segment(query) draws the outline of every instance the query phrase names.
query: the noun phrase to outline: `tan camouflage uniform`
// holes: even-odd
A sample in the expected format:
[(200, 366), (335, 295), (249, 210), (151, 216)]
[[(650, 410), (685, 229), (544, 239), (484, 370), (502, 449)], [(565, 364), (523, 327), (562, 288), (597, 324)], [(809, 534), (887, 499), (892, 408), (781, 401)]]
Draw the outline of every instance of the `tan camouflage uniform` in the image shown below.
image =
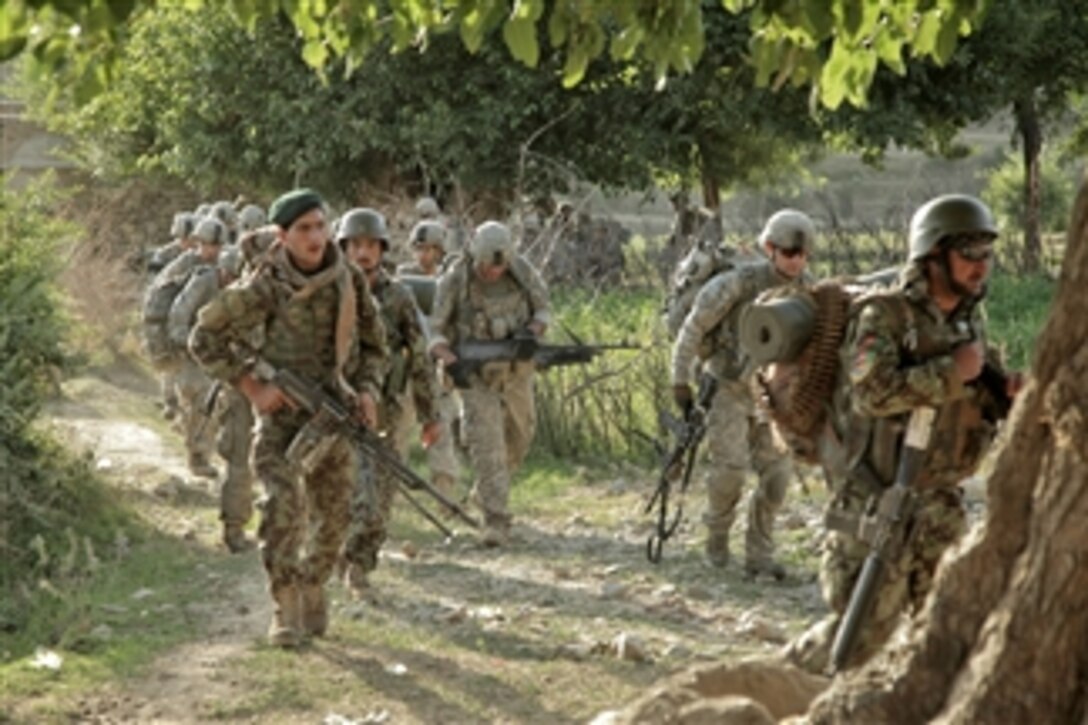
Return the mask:
[[(380, 408), (381, 432), (390, 438), (389, 445), (403, 461), (406, 455), (412, 420), (409, 416), (411, 410), (421, 426), (438, 419), (434, 403), (437, 385), (433, 364), (426, 352), (426, 342), (422, 317), (408, 288), (392, 279), (385, 270), (379, 269), (372, 291), (378, 302), (386, 331), (390, 360), (389, 373), (385, 380)], [(345, 558), (352, 564), (359, 566), (363, 575), (377, 567), (379, 549), (385, 541), (397, 484), (396, 478), (378, 466), (368, 480), (360, 480), (351, 503), (351, 523), (345, 546)]]
[[(263, 328), (261, 358), (276, 369), (287, 369), (341, 398), (348, 405), (351, 391), (367, 392), (379, 401), (386, 360), (385, 332), (363, 274), (343, 261), (339, 248), (329, 243), (321, 270), (305, 276), (289, 260), (285, 249), (277, 244), (261, 261), (254, 273), (228, 288), (202, 310), (190, 340), (190, 350), (212, 376), (231, 383), (252, 370), (252, 354), (243, 352), (253, 328)], [(286, 408), (259, 416), (253, 453), (254, 471), (266, 490), (259, 506), (262, 514), (258, 535), (271, 593), (277, 600), (296, 586), (320, 586), (328, 579), (339, 557), (350, 516), (350, 500), (358, 474), (357, 456), (347, 440), (339, 437), (328, 451), (307, 470), (287, 459), (284, 452), (310, 418), (307, 413)], [(338, 376), (338, 322), (352, 321), (343, 367)], [(354, 309), (341, 304), (354, 298)]]
[[(476, 477), (472, 496), (483, 512), (486, 526), (502, 530), (508, 529), (511, 518), (508, 509), (510, 478), (529, 450), (535, 431), (536, 417), (532, 386), (534, 368), (531, 362), (496, 362), (485, 364), (468, 389), (460, 390), (463, 402), (463, 430)], [(522, 257), (514, 256), (506, 273), (495, 283), (485, 284), (478, 278), (468, 257), (457, 260), (439, 280), (431, 322), (432, 339), (430, 349), (445, 342), (455, 349), (459, 342), (471, 339), (486, 340), (506, 339), (523, 330), (533, 320), (547, 325), (550, 320), (550, 306), (546, 286), (536, 269)]]
[(708, 413), (706, 441), (709, 462), (704, 471), (708, 497), (708, 510), (705, 517), (709, 536), (708, 549), (715, 564), (723, 565), (728, 557), (728, 537), (749, 468), (754, 468), (760, 482), (750, 499), (745, 543), (746, 565), (751, 570), (770, 570), (773, 560), (773, 526), (775, 514), (783, 503), (792, 471), (791, 461), (775, 444), (768, 422), (757, 417), (748, 383), (749, 371), (736, 339), (738, 322), (744, 309), (761, 291), (790, 282), (766, 260), (740, 266), (715, 276), (700, 290), (674, 344), (672, 359), (672, 381), (674, 385), (693, 385), (697, 366), (718, 380), (718, 388)]
[(886, 566), (884, 580), (847, 666), (854, 667), (865, 662), (886, 643), (905, 612), (918, 612), (931, 588), (940, 557), (967, 529), (960, 482), (974, 472), (994, 434), (996, 413), (990, 393), (972, 383), (965, 385), (956, 371), (952, 355), (954, 347), (972, 339), (984, 340), (984, 324), (976, 306), (962, 308), (947, 317), (931, 301), (921, 269), (912, 265), (892, 291), (872, 295), (856, 303), (844, 346), (843, 363), (850, 382), (849, 397), (855, 408), (846, 438), (849, 447), (862, 449), (860, 463), (852, 469), (831, 472), (835, 495), (828, 516), (829, 533), (822, 562), (820, 579), (826, 601), (834, 612), (789, 647), (789, 658), (813, 672), (827, 671), (833, 639), (869, 548), (855, 536), (857, 520), (883, 486), (891, 485), (895, 479), (900, 438), (913, 408), (929, 405), (937, 411), (923, 468), (911, 487), (917, 492), (917, 507), (907, 524), (908, 542), (896, 563)]
[[(220, 518), (225, 527), (243, 528), (253, 515), (253, 478), (250, 466), (250, 454), (254, 418), (249, 401), (239, 391), (224, 385), (218, 394), (214, 411), (214, 426), (210, 421), (205, 425), (207, 437), (213, 435), (217, 426), (216, 450), (226, 463), (226, 472), (220, 493)], [(185, 345), (199, 311), (220, 293), (221, 282), (218, 269), (208, 267), (193, 276), (174, 302), (170, 318), (170, 337), (178, 344)], [(209, 381), (198, 400), (204, 401), (211, 386)], [(187, 354), (190, 365), (196, 365)]]

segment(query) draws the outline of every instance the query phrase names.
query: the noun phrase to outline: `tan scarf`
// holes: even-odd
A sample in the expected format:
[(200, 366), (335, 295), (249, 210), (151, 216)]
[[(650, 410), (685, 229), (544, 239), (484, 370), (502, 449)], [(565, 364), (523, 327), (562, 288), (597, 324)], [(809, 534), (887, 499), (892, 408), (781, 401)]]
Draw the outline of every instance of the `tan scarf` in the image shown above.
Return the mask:
[(285, 246), (277, 242), (269, 250), (272, 261), (292, 289), (291, 301), (305, 300), (330, 283), (336, 283), (339, 300), (339, 307), (335, 331), (335, 379), (344, 391), (350, 394), (355, 393), (343, 377), (343, 371), (348, 359), (354, 339), (353, 334), (356, 323), (356, 293), (349, 267), (343, 260), (339, 247), (334, 244), (328, 244), (326, 250), (326, 267), (315, 274), (307, 275), (297, 269), (290, 259)]

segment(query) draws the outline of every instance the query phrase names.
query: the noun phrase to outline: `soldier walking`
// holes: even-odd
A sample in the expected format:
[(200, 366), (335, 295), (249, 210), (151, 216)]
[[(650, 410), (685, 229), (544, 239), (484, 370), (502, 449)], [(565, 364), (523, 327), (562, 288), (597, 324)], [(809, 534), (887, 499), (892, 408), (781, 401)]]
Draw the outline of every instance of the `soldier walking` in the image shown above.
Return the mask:
[[(550, 306), (546, 286), (537, 270), (523, 257), (516, 253), (510, 230), (500, 222), (488, 221), (477, 228), (465, 255), (459, 258), (439, 279), (431, 322), (432, 339), (429, 349), (434, 358), (448, 366), (456, 362), (457, 343), (473, 340), (503, 340), (520, 335), (543, 336), (550, 321)], [(483, 544), (492, 548), (507, 543), (511, 519), (508, 506), (510, 479), (528, 452), (535, 432), (536, 418), (533, 391), (534, 364), (530, 361), (486, 362), (461, 393), (464, 407), (463, 428), (475, 476), (472, 498), (484, 514)]]
[(707, 440), (710, 460), (704, 475), (708, 497), (706, 554), (711, 565), (724, 568), (730, 561), (729, 536), (749, 468), (754, 468), (760, 482), (749, 500), (744, 569), (750, 578), (764, 573), (783, 579), (786, 570), (774, 560), (773, 524), (776, 513), (782, 505), (793, 470), (788, 457), (776, 444), (768, 423), (757, 416), (750, 390), (751, 367), (738, 345), (738, 324), (744, 310), (762, 291), (801, 280), (815, 236), (815, 226), (806, 214), (786, 208), (773, 215), (767, 222), (758, 240), (768, 259), (736, 266), (712, 277), (700, 291), (682, 325), (672, 352), (672, 382), (675, 402), (686, 416), (694, 401), (692, 385), (698, 370), (718, 381), (707, 417)]
[[(284, 647), (296, 647), (304, 636), (323, 636), (329, 623), (324, 586), (338, 561), (349, 519), (349, 503), (359, 469), (357, 454), (345, 437), (325, 434), (321, 445), (292, 447), (292, 443), (323, 434), (309, 427), (310, 417), (262, 372), (262, 368), (285, 369), (325, 389), (354, 411), (365, 425), (375, 426), (386, 357), (384, 329), (364, 275), (344, 260), (338, 246), (329, 243), (324, 200), (310, 189), (297, 189), (281, 196), (270, 206), (269, 219), (277, 228), (277, 239), (252, 274), (227, 289), (202, 310), (189, 342), (192, 352), (210, 374), (238, 388), (259, 414), (253, 456), (255, 473), (264, 486), (259, 533), (261, 551), (275, 608), (269, 631), (270, 643)], [(258, 351), (248, 347), (253, 328), (259, 329), (263, 343)], [(292, 455), (301, 447), (306, 452), (302, 456)]]

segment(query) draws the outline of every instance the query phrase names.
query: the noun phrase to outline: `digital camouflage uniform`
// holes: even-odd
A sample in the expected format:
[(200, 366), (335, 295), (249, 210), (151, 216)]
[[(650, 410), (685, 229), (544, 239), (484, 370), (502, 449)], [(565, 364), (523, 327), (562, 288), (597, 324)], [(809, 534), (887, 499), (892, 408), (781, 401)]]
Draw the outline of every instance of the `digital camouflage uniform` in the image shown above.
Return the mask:
[[(433, 363), (427, 355), (423, 319), (408, 288), (397, 282), (383, 269), (379, 269), (372, 291), (378, 303), (386, 332), (390, 363), (380, 402), (381, 432), (387, 436), (387, 443), (403, 461), (406, 455), (411, 427), (409, 399), (414, 403), (414, 415), (421, 425), (436, 420), (437, 411), (434, 405), (436, 382)], [(365, 575), (377, 566), (379, 551), (386, 538), (394, 498), (397, 488), (397, 479), (379, 466), (368, 480), (360, 480), (351, 503), (351, 524), (345, 547), (345, 558)]]
[(190, 272), (187, 282), (175, 298), (169, 313), (167, 329), (171, 344), (180, 351), (178, 355), (180, 362), (175, 375), (182, 417), (182, 424), (190, 467), (195, 472), (200, 469), (212, 476), (217, 475), (210, 463), (216, 434), (216, 426), (205, 406), (213, 382), (187, 351), (187, 341), (198, 310), (215, 296), (219, 289), (219, 274), (215, 265), (202, 264)]
[(905, 612), (918, 612), (929, 593), (941, 555), (966, 531), (966, 520), (959, 483), (974, 472), (994, 434), (997, 415), (994, 398), (983, 387), (961, 381), (952, 357), (953, 348), (970, 340), (984, 340), (984, 324), (976, 306), (965, 304), (946, 317), (932, 301), (920, 266), (910, 266), (893, 290), (865, 297), (854, 305), (841, 358), (851, 386), (840, 395), (837, 408), (853, 404), (852, 415), (837, 414), (849, 450), (843, 460), (858, 461), (854, 466), (830, 471), (835, 495), (828, 513), (829, 533), (822, 562), (820, 579), (824, 597), (834, 612), (789, 647), (789, 658), (811, 671), (824, 672), (828, 668), (831, 644), (870, 547), (855, 537), (859, 516), (876, 502), (874, 497), (894, 482), (901, 438), (912, 409), (928, 405), (937, 411), (920, 475), (910, 485), (917, 495), (916, 508), (906, 524), (907, 542), (896, 563), (885, 565), (885, 576), (846, 667), (854, 667), (866, 661), (886, 643)]
[[(486, 527), (506, 531), (509, 527), (508, 497), (511, 477), (528, 452), (535, 432), (536, 418), (533, 390), (533, 362), (487, 362), (468, 388), (460, 391), (463, 403), (462, 428), (475, 475), (472, 497), (482, 510)], [(439, 279), (431, 321), (431, 349), (444, 342), (454, 348), (458, 343), (467, 340), (504, 340), (522, 331), (534, 320), (545, 325), (550, 321), (550, 305), (546, 286), (537, 270), (520, 255), (510, 257), (508, 270), (498, 281), (488, 284), (480, 280), (467, 256), (457, 260)]]
[(674, 385), (693, 385), (697, 366), (719, 382), (708, 413), (706, 438), (709, 462), (704, 471), (709, 506), (704, 520), (708, 528), (708, 550), (715, 564), (722, 565), (728, 560), (728, 537), (749, 467), (755, 470), (760, 481), (749, 502), (747, 531), (745, 540), (746, 566), (751, 570), (770, 570), (773, 560), (773, 524), (776, 513), (783, 503), (792, 471), (790, 460), (775, 444), (769, 424), (757, 416), (749, 386), (750, 372), (737, 341), (737, 328), (742, 311), (761, 291), (791, 282), (776, 271), (769, 261), (761, 260), (717, 274), (700, 290), (675, 342), (672, 357), (672, 381)]
[[(321, 270), (308, 275), (298, 271), (279, 244), (267, 253), (255, 271), (227, 289), (203, 309), (190, 339), (190, 349), (210, 374), (231, 384), (253, 368), (252, 353), (244, 352), (254, 328), (263, 330), (260, 358), (276, 369), (286, 369), (322, 387), (355, 409), (349, 398), (353, 392), (367, 392), (379, 401), (386, 358), (385, 332), (363, 274), (343, 260), (339, 248), (329, 243)], [(350, 516), (350, 502), (359, 467), (354, 450), (345, 438), (337, 438), (320, 458), (304, 466), (287, 460), (285, 452), (311, 416), (285, 407), (272, 414), (259, 414), (253, 456), (255, 474), (264, 486), (258, 536), (272, 595), (281, 610), (296, 588), (301, 588), (305, 608), (306, 591), (323, 595), (320, 589), (331, 573), (339, 557)]]
[[(216, 450), (226, 463), (226, 472), (220, 494), (220, 518), (226, 530), (242, 529), (253, 515), (253, 478), (250, 466), (250, 453), (254, 420), (251, 405), (244, 395), (230, 386), (223, 386), (218, 393), (213, 413), (218, 429)], [(178, 343), (184, 345), (196, 321), (198, 312), (218, 295), (223, 284), (220, 270), (208, 266), (194, 275), (175, 301), (171, 311), (170, 336)], [(208, 393), (206, 387), (197, 400), (204, 401)], [(211, 436), (216, 426), (206, 425), (207, 434)]]

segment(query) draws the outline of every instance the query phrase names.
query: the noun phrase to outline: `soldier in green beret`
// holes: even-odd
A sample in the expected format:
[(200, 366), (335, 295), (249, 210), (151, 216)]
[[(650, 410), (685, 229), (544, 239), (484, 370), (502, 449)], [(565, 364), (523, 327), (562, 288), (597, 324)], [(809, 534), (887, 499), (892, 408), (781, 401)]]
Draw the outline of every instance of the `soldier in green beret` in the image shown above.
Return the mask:
[[(258, 416), (253, 458), (255, 473), (265, 487), (258, 538), (275, 608), (269, 631), (270, 643), (283, 647), (296, 647), (305, 636), (323, 636), (329, 623), (324, 587), (338, 560), (349, 520), (349, 504), (359, 470), (357, 455), (346, 439), (334, 436), (301, 460), (288, 459), (287, 452), (297, 436), (310, 434), (310, 417), (272, 383), (258, 376), (258, 361), (274, 369), (286, 369), (324, 388), (354, 410), (363, 423), (374, 427), (387, 358), (384, 327), (363, 273), (345, 261), (338, 246), (329, 244), (325, 205), (320, 195), (310, 189), (297, 189), (280, 196), (269, 209), (269, 220), (278, 227), (277, 239), (250, 275), (226, 290), (202, 309), (190, 339), (190, 350), (210, 374), (236, 387), (252, 404)], [(249, 346), (256, 327), (263, 342), (258, 351)]]

